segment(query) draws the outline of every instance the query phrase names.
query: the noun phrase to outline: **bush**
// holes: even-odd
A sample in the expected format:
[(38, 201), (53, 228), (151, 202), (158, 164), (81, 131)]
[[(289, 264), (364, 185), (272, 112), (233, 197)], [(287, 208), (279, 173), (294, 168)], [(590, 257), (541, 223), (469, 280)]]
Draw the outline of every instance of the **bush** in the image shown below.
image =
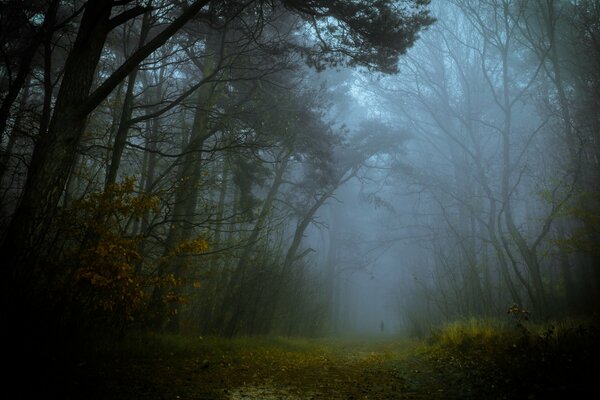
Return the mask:
[(596, 321), (586, 320), (565, 320), (536, 324), (519, 317), (513, 321), (479, 320), (458, 321), (435, 330), (430, 339), (431, 349), (430, 356), (444, 371), (444, 376), (462, 377), (462, 397), (483, 397), (499, 393), (507, 398), (519, 398), (533, 396), (555, 395), (570, 396), (587, 394), (599, 390), (595, 388), (594, 366), (600, 355), (600, 333)]

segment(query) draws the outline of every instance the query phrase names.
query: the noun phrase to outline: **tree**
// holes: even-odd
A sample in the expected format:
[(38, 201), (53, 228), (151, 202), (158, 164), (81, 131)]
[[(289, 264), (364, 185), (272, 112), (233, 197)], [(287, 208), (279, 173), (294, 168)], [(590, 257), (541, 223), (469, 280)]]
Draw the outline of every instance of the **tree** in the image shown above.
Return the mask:
[[(183, 161), (179, 176), (198, 180), (195, 152), (202, 151), (202, 142), (212, 133), (202, 121), (206, 121), (206, 112), (210, 112), (213, 95), (224, 87), (203, 81), (193, 84), (174, 101), (146, 116), (132, 116), (132, 98), (140, 63), (153, 54), (193, 20), (202, 26), (204, 31), (218, 32), (233, 21), (259, 13), (265, 18), (253, 19), (248, 26), (252, 34), (245, 38), (260, 40), (260, 33), (284, 37), (283, 32), (309, 27), (316, 33), (313, 37), (290, 36), (291, 40), (274, 42), (264, 48), (278, 56), (294, 53), (303, 55), (309, 64), (321, 69), (327, 66), (346, 64), (387, 72), (394, 72), (397, 59), (415, 40), (419, 30), (433, 22), (426, 11), (427, 1), (379, 2), (293, 2), (269, 3), (261, 1), (220, 4), (206, 0), (193, 1), (186, 5), (173, 5), (157, 2), (87, 0), (69, 21), (78, 22), (78, 31), (67, 54), (58, 92), (53, 102), (48, 76), (45, 82), (44, 116), (50, 116), (49, 106), (53, 104), (50, 122), (41, 122), (41, 134), (36, 140), (19, 204), (3, 234), (2, 251), (6, 276), (3, 293), (7, 308), (16, 307), (24, 287), (34, 291), (39, 283), (55, 280), (68, 271), (59, 272), (54, 276), (45, 275), (40, 263), (44, 250), (52, 247), (49, 236), (62, 198), (70, 194), (65, 188), (78, 164), (78, 149), (90, 117), (96, 117), (95, 111), (127, 79), (123, 105), (114, 143), (107, 143), (113, 150), (105, 184), (114, 182), (129, 127), (148, 118), (154, 118), (175, 107), (195, 92), (198, 109), (192, 143)], [(132, 27), (140, 18), (144, 20), (137, 48), (128, 54), (121, 65), (108, 71), (99, 68), (111, 32), (125, 24)], [(175, 217), (186, 215), (195, 209), (195, 184), (175, 192)], [(47, 37), (52, 30), (54, 12), (60, 2), (53, 2), (47, 12), (47, 26), (40, 31), (40, 41), (48, 51)], [(156, 12), (161, 14), (162, 25), (147, 32), (147, 20)], [(165, 251), (173, 248), (186, 231), (172, 230)], [(253, 60), (252, 56), (241, 44), (231, 56)], [(21, 85), (19, 77), (10, 96), (5, 97), (8, 111)], [(276, 21), (278, 32), (263, 29), (265, 21)], [(29, 61), (25, 58), (21, 64), (27, 75)], [(11, 311), (7, 313), (8, 320), (21, 312)], [(242, 75), (241, 80), (251, 80), (256, 78)], [(211, 77), (211, 72), (204, 71), (203, 78)], [(195, 167), (195, 172), (184, 172)]]
[[(418, 213), (406, 223), (421, 225), (428, 240), (421, 242), (431, 256), (426, 258), (421, 269), (407, 265), (419, 279), (423, 304), (433, 318), (447, 319), (457, 315), (483, 315), (497, 313), (511, 302), (532, 308), (534, 316), (542, 318), (558, 311), (551, 304), (558, 304), (570, 279), (566, 274), (557, 275), (558, 265), (548, 254), (556, 254), (552, 230), (557, 227), (576, 193), (577, 176), (574, 172), (566, 143), (565, 114), (561, 110), (559, 90), (549, 86), (555, 78), (551, 57), (550, 33), (540, 34), (540, 18), (548, 19), (550, 2), (457, 1), (452, 4), (440, 4), (436, 11), (440, 21), (401, 62), (402, 75), (383, 79), (376, 84), (376, 95), (385, 100), (386, 117), (414, 130), (409, 157), (412, 168), (398, 171), (397, 178), (404, 186), (407, 198), (418, 199)], [(566, 32), (577, 27), (565, 24), (561, 28)], [(452, 27), (444, 21), (455, 21)]]

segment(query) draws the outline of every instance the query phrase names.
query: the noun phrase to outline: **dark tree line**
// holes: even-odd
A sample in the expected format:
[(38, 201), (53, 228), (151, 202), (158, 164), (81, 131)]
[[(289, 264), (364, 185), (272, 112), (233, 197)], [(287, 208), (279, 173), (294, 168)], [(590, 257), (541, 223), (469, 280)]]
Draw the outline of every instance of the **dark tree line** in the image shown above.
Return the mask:
[(315, 70), (352, 67), (388, 74), (397, 72), (397, 60), (414, 43), (420, 30), (433, 23), (425, 1), (117, 1), (9, 1), (0, 4), (0, 86), (2, 281), (2, 324), (18, 343), (33, 342), (32, 355), (50, 343), (75, 343), (103, 331), (119, 333), (131, 328), (223, 334), (318, 334), (330, 317), (332, 277), (310, 263), (312, 250), (302, 243), (319, 210), (339, 188), (367, 167), (367, 159), (398, 147), (403, 139), (382, 140), (377, 134), (392, 128), (377, 123), (360, 130), (348, 129), (332, 118), (330, 91), (318, 85)]

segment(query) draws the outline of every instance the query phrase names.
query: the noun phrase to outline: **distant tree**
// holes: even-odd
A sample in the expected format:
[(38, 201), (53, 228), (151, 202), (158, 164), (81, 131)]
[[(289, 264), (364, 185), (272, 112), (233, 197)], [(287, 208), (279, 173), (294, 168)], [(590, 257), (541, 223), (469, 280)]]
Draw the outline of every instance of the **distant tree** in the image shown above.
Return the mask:
[[(556, 246), (556, 235), (569, 236), (565, 216), (579, 192), (577, 182), (595, 168), (581, 168), (581, 153), (592, 151), (593, 147), (580, 148), (585, 134), (579, 131), (573, 99), (575, 84), (570, 69), (583, 58), (565, 55), (580, 50), (569, 38), (586, 25), (569, 21), (576, 13), (572, 3), (556, 1), (542, 2), (476, 1), (463, 0), (439, 4), (435, 11), (441, 20), (399, 64), (404, 74), (375, 82), (377, 99), (383, 100), (384, 116), (412, 130), (410, 168), (394, 170), (398, 184), (403, 185), (405, 196), (418, 202), (412, 217), (403, 217), (421, 229), (413, 229), (429, 239), (418, 242), (424, 247), (422, 257), (415, 257), (415, 267), (407, 266), (419, 282), (417, 286), (403, 288), (414, 292), (414, 314), (410, 318), (417, 325), (424, 323), (417, 314), (426, 314), (433, 320), (448, 320), (457, 316), (495, 314), (512, 302), (531, 308), (534, 315), (541, 318), (564, 310), (565, 291), (582, 293), (588, 290), (580, 279), (588, 272), (589, 261), (561, 253)], [(565, 97), (562, 101), (556, 77), (561, 76)], [(592, 79), (591, 69), (586, 72), (577, 79)]]
[[(350, 65), (388, 73), (396, 72), (396, 60), (415, 42), (419, 31), (434, 22), (427, 12), (428, 1), (328, 2), (265, 1), (235, 2), (193, 1), (185, 4), (164, 2), (87, 0), (68, 4), (73, 10), (72, 15), (57, 20), (57, 9), (67, 4), (52, 2), (34, 9), (21, 2), (10, 3), (4, 10), (17, 16), (24, 31), (22, 39), (5, 58), (3, 75), (17, 67), (19, 74), (8, 76), (0, 123), (21, 112), (14, 105), (31, 70), (32, 57), (41, 45), (44, 51), (44, 95), (39, 134), (36, 138), (18, 204), (2, 237), (2, 254), (6, 277), (3, 281), (4, 319), (8, 321), (19, 314), (20, 295), (35, 289), (40, 282), (60, 281), (70, 270), (45, 272), (41, 260), (45, 254), (56, 254), (54, 227), (59, 208), (94, 190), (103, 176), (106, 191), (127, 171), (122, 161), (126, 147), (142, 150), (144, 189), (151, 189), (167, 185), (157, 174), (189, 182), (165, 191), (165, 209), (157, 211), (147, 210), (133, 221), (132, 230), (161, 232), (152, 249), (154, 255), (161, 240), (163, 255), (168, 255), (193, 233), (203, 160), (200, 156), (206, 149), (207, 140), (225, 136), (233, 121), (239, 121), (234, 134), (261, 133), (250, 122), (237, 118), (244, 95), (235, 82), (259, 81), (275, 70), (265, 69), (270, 60), (284, 60), (276, 68), (286, 68), (300, 56), (310, 65), (320, 70), (330, 66)], [(52, 35), (57, 26), (77, 26), (70, 45), (65, 42), (65, 59), (56, 94), (53, 87), (57, 74), (51, 62)], [(178, 114), (182, 132), (187, 132), (186, 106), (195, 110), (189, 141), (175, 158), (157, 147), (158, 141), (172, 146), (178, 139), (174, 133), (159, 132), (159, 127), (175, 126)], [(159, 274), (173, 273), (176, 279), (182, 269), (176, 261), (158, 269)], [(188, 86), (166, 101), (163, 96), (169, 89), (169, 82)], [(288, 143), (279, 160), (285, 164), (296, 150), (296, 144)], [(157, 87), (142, 87), (155, 73), (168, 75), (155, 80)], [(114, 37), (117, 28), (130, 32), (121, 43)], [(259, 214), (255, 224), (261, 229), (267, 217)], [(143, 273), (143, 260), (137, 260), (136, 273)], [(128, 138), (133, 130), (144, 132), (129, 142)], [(313, 32), (312, 36), (292, 34), (307, 29)], [(149, 224), (149, 214), (164, 220)], [(149, 251), (151, 242), (142, 239), (142, 247)], [(220, 34), (230, 27), (235, 27), (230, 36)], [(175, 73), (172, 65), (182, 66), (181, 72)], [(28, 299), (29, 306), (34, 307), (35, 296)], [(137, 137), (146, 139), (146, 144), (141, 147)], [(268, 214), (271, 206), (267, 200), (264, 211)], [(289, 259), (296, 259), (294, 245)], [(118, 66), (110, 65), (120, 59), (124, 60)], [(125, 165), (134, 165), (133, 157)], [(239, 184), (238, 193), (245, 194)], [(238, 172), (250, 172), (246, 167)]]

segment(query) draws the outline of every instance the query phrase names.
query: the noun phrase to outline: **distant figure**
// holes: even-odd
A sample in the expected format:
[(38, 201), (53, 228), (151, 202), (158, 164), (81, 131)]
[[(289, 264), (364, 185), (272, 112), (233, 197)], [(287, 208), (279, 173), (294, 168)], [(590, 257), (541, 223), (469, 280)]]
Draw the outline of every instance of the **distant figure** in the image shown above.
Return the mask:
[(380, 330), (382, 334), (384, 331), (384, 324), (383, 319), (380, 323)]

